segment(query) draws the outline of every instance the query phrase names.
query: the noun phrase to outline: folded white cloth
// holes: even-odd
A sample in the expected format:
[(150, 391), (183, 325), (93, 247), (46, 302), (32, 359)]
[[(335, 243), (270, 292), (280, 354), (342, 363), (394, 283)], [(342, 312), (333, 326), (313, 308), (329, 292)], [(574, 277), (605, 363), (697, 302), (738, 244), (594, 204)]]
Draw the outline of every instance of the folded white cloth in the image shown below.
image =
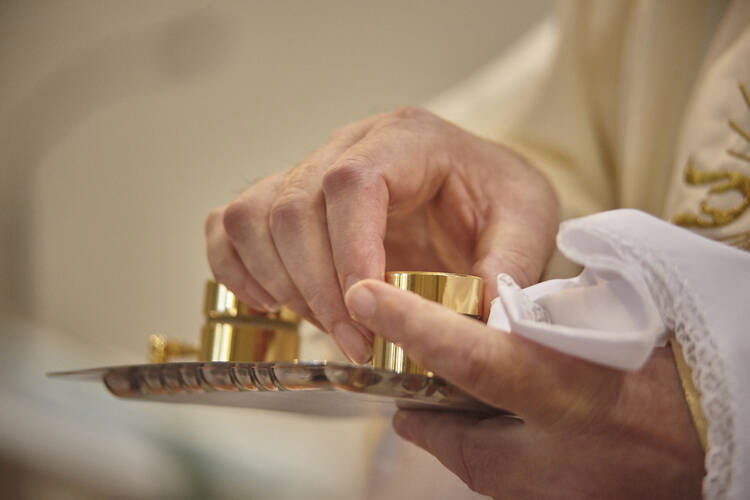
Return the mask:
[(750, 380), (750, 253), (711, 240), (636, 210), (622, 209), (571, 220), (562, 224), (557, 239), (557, 246), (563, 254), (586, 268), (577, 278), (546, 281), (522, 290), (506, 275), (498, 276), (499, 298), (493, 301), (488, 325), (495, 328), (520, 335), (559, 351), (594, 362), (625, 370), (637, 370), (646, 362), (652, 350), (673, 333), (681, 345), (696, 386), (702, 395), (702, 407), (708, 422), (707, 474), (703, 491), (716, 491), (721, 498), (729, 485), (737, 491), (750, 491)]
[(568, 354), (624, 370), (639, 369), (647, 359), (655, 345), (664, 343), (667, 329), (637, 265), (619, 257), (615, 248), (596, 238), (593, 233), (570, 231), (570, 225), (561, 229), (559, 244), (567, 256), (586, 266), (583, 272), (575, 278), (546, 281), (522, 290), (508, 274), (498, 275), (499, 297), (493, 302), (488, 324), (492, 327), (515, 333)]
[[(493, 301), (488, 323), (491, 327), (515, 333), (565, 353), (619, 369), (637, 370), (645, 363), (654, 347), (664, 343), (677, 322), (697, 321), (700, 311), (676, 310), (675, 306), (689, 300), (682, 294), (701, 295), (708, 289), (714, 290), (693, 305), (705, 308), (730, 308), (729, 314), (742, 311), (750, 297), (750, 254), (713, 241), (636, 210), (621, 209), (572, 220), (562, 223), (557, 239), (558, 248), (570, 259), (584, 266), (584, 271), (576, 278), (545, 281), (521, 290), (509, 275), (498, 275), (499, 297)], [(682, 311), (685, 317), (676, 317)]]

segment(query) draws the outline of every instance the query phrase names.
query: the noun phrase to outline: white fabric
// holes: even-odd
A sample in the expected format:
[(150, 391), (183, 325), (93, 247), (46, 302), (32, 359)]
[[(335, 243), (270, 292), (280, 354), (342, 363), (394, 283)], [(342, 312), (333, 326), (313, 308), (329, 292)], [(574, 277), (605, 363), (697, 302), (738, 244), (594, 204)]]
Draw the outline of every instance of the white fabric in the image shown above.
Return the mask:
[(635, 370), (641, 367), (654, 347), (664, 341), (668, 333), (673, 332), (682, 345), (696, 385), (702, 395), (702, 405), (708, 421), (709, 448), (704, 493), (706, 498), (744, 499), (750, 490), (750, 477), (747, 473), (750, 447), (750, 401), (745, 396), (750, 378), (750, 314), (747, 309), (750, 296), (750, 253), (705, 238), (636, 210), (622, 209), (571, 220), (562, 224), (558, 237), (558, 247), (569, 258), (585, 266), (583, 273), (576, 278), (546, 281), (522, 290), (505, 274), (498, 277), (499, 297), (493, 303), (488, 323), (491, 327), (512, 332), (568, 354), (620, 369)]
[(580, 240), (568, 234), (568, 238), (573, 240), (562, 253), (587, 266), (581, 275), (575, 278), (546, 281), (523, 290), (507, 275), (498, 276), (499, 298), (494, 299), (489, 319), (489, 326), (500, 330), (513, 332), (564, 353), (623, 370), (638, 370), (648, 358), (655, 345), (662, 343), (666, 330), (638, 267), (618, 256), (617, 250), (606, 245), (596, 249), (600, 236), (584, 231)]

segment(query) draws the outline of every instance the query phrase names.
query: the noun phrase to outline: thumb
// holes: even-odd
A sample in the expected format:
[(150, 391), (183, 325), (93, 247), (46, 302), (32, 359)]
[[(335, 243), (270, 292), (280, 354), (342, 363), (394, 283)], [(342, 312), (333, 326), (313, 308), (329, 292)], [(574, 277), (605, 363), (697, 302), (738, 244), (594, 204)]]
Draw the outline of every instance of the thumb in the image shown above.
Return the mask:
[(529, 391), (544, 391), (544, 384), (534, 383), (533, 358), (526, 350), (534, 348), (515, 336), (490, 328), (478, 321), (454, 312), (436, 303), (426, 300), (411, 292), (404, 291), (377, 280), (363, 280), (350, 288), (345, 297), (347, 307), (356, 320), (378, 335), (401, 346), (417, 362), (477, 398), (491, 405), (521, 413), (528, 406), (525, 401), (536, 399)]

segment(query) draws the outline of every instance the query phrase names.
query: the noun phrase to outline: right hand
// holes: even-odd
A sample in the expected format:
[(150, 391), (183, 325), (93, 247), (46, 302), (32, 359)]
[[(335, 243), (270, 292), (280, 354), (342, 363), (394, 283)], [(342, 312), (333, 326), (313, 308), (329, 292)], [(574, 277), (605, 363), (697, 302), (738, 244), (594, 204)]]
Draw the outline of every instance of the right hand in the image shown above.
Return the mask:
[(705, 456), (685, 398), (671, 348), (658, 347), (641, 371), (630, 372), (621, 371), (569, 356), (514, 334), (501, 332), (413, 294), (374, 280), (363, 280), (347, 292), (346, 303), (356, 319), (384, 338), (399, 345), (420, 365), (492, 407), (509, 409), (524, 421), (495, 415), (400, 409), (393, 421), (397, 434), (429, 452), (474, 490), (494, 498), (533, 499), (700, 499)]
[(208, 260), (215, 277), (252, 308), (271, 311), (283, 303), (331, 334), (345, 353), (355, 362), (365, 362), (370, 358), (372, 333), (352, 319), (344, 303), (344, 293), (355, 283), (365, 278), (383, 279), (386, 269), (471, 273), (486, 279), (485, 306), (497, 293), (494, 280), (499, 272), (509, 273), (522, 287), (536, 283), (553, 248), (558, 222), (557, 197), (546, 179), (522, 158), (501, 145), (479, 138), (424, 110), (406, 108), (351, 124), (335, 132), (330, 141), (294, 168), (265, 179), (247, 189), (235, 202), (212, 211), (206, 222)]

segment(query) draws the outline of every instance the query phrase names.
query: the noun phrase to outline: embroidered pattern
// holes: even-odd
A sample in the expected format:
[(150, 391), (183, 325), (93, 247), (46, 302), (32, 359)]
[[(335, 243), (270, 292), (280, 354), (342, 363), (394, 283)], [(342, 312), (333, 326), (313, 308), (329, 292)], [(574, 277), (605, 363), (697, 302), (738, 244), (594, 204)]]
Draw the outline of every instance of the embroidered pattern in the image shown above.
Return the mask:
[(744, 250), (750, 251), (750, 231), (743, 232), (734, 234), (719, 238), (719, 240), (731, 246)]
[[(685, 183), (695, 186), (709, 184), (713, 185), (709, 190), (706, 197), (700, 202), (700, 214), (690, 213), (677, 214), (671, 221), (680, 226), (708, 228), (723, 226), (732, 222), (741, 216), (750, 205), (750, 177), (738, 171), (725, 170), (710, 172), (696, 170), (692, 157), (688, 159), (685, 171)], [(722, 208), (709, 204), (708, 197), (713, 194), (725, 193), (723, 192), (736, 191), (741, 195), (742, 199), (739, 204), (731, 208)], [(728, 123), (729, 127), (750, 145), (750, 132), (746, 131), (736, 122), (730, 119)], [(750, 163), (750, 154), (734, 149), (727, 149), (727, 154), (739, 160)], [(741, 82), (738, 86), (746, 106), (750, 113), (750, 96)]]

